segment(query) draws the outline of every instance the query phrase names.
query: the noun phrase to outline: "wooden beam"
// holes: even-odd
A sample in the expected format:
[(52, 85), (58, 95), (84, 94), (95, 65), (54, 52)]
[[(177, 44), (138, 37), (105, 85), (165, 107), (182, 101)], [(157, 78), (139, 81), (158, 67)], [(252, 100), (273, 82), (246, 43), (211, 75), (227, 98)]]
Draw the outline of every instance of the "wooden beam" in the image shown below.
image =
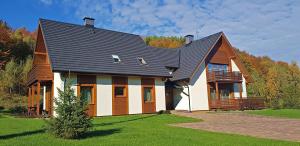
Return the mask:
[(37, 110), (37, 115), (39, 115), (40, 111), (40, 81), (38, 81), (37, 84), (37, 94), (36, 98), (37, 102), (36, 100), (37, 104), (36, 102), (37, 106), (35, 107), (37, 107), (36, 112)]
[(47, 55), (47, 53), (43, 52), (34, 52), (35, 55)]
[(50, 102), (50, 110), (49, 108), (50, 112), (50, 115), (53, 116), (53, 112), (54, 108), (53, 109), (54, 95), (54, 80), (52, 80), (51, 89)]
[(31, 87), (31, 107), (35, 106), (34, 105), (34, 100), (35, 102), (34, 98), (35, 94), (35, 89), (33, 84)]
[(219, 90), (218, 86), (218, 82), (215, 82), (216, 92), (216, 96), (219, 101), (220, 99)]
[(242, 83), (239, 83), (239, 89), (240, 99), (242, 99)]
[(27, 108), (28, 111), (27, 111), (29, 115), (31, 103), (31, 88), (29, 86), (28, 91), (28, 101), (27, 105), (28, 103)]

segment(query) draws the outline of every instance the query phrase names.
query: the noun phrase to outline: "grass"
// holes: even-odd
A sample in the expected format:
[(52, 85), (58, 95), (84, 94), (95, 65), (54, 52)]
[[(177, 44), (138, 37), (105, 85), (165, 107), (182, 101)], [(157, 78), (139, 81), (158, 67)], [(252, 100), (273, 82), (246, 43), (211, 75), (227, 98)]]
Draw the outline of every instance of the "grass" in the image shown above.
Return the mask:
[(104, 117), (94, 118), (93, 122), (94, 126), (93, 130), (87, 134), (87, 136), (78, 140), (67, 140), (53, 137), (43, 130), (44, 121), (40, 119), (33, 119), (17, 118), (7, 115), (2, 115), (0, 118), (0, 145), (12, 145), (16, 146), (35, 145), (51, 146), (70, 145), (80, 145), (84, 146), (93, 145), (152, 145), (150, 146), (159, 145), (226, 145), (228, 146), (241, 145), (245, 146), (250, 145), (300, 145), (300, 143), (274, 140), (257, 138), (238, 135), (217, 133), (170, 126), (167, 124), (185, 122), (194, 122), (199, 121), (195, 119), (166, 114), (160, 115), (136, 115), (112, 117)]
[(281, 117), (287, 118), (300, 119), (300, 109), (280, 109), (276, 110), (270, 109), (263, 109), (265, 110), (261, 110), (247, 111), (247, 112), (251, 114), (254, 114), (266, 116)]

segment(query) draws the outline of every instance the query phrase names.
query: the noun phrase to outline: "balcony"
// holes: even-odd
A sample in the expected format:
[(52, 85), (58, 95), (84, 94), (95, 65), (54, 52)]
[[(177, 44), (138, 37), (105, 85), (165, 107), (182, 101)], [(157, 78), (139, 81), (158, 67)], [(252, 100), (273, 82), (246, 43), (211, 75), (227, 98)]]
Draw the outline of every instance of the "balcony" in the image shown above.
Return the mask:
[(53, 79), (53, 74), (52, 72), (49, 64), (34, 64), (32, 68), (28, 74), (28, 80), (27, 85), (29, 85), (38, 80), (43, 81), (48, 81)]
[(231, 72), (227, 71), (210, 71), (208, 72), (208, 76), (207, 78), (208, 82), (242, 82), (242, 74), (239, 72), (235, 71)]
[(210, 110), (247, 110), (260, 109), (264, 109), (265, 107), (265, 100), (267, 99), (260, 97), (246, 97), (248, 98), (234, 99), (227, 99), (213, 100), (209, 100), (209, 104)]

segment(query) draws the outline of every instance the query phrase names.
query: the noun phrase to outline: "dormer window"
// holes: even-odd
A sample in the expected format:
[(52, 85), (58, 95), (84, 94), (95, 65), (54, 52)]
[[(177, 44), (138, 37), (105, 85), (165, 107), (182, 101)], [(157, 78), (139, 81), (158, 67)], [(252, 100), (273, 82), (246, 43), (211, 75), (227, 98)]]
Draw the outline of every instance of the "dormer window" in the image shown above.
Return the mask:
[(121, 61), (121, 60), (118, 55), (112, 55), (113, 61), (115, 63), (120, 63)]
[(143, 59), (145, 58), (139, 57), (137, 58), (140, 64), (145, 65), (148, 63)]

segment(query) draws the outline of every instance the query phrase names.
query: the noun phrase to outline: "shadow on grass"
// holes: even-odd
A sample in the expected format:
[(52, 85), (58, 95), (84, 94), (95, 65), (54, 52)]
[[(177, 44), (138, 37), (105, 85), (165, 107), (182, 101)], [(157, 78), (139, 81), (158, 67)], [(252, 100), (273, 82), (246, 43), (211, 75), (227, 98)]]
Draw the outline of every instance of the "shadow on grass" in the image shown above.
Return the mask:
[(18, 133), (11, 134), (5, 135), (0, 135), (0, 140), (3, 139), (9, 139), (17, 137), (28, 136), (36, 134), (43, 133), (46, 131), (44, 130), (36, 130), (34, 131), (29, 131)]
[(150, 118), (158, 115), (159, 114), (155, 114), (153, 115), (142, 117), (134, 118), (121, 121), (111, 122), (97, 124), (93, 124), (93, 126), (104, 126), (117, 124), (129, 122), (140, 120)]
[(96, 137), (106, 136), (114, 134), (119, 133), (121, 132), (121, 128), (114, 128), (114, 129), (98, 130), (91, 131), (87, 133), (87, 134), (80, 138), (81, 139), (85, 139), (89, 138)]

